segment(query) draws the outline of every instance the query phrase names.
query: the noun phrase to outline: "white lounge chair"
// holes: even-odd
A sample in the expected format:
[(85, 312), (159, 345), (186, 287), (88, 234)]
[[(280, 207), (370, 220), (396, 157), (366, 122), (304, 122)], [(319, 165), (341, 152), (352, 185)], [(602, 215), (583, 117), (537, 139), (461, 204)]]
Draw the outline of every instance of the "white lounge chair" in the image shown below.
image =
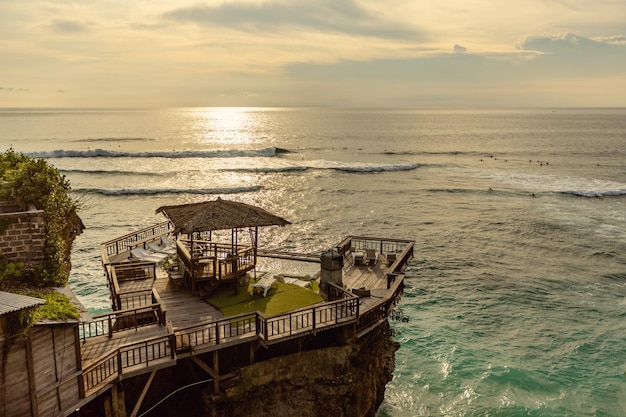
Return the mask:
[(151, 252), (141, 247), (138, 247), (131, 250), (131, 255), (136, 258), (142, 261), (155, 263), (159, 264), (163, 262), (164, 260), (168, 258), (167, 254)]
[(149, 244), (148, 242), (148, 247), (153, 251), (157, 253), (163, 253), (169, 255), (175, 255), (177, 252), (176, 247), (170, 247), (158, 245), (156, 242), (150, 242)]
[(263, 291), (263, 295), (265, 298), (267, 294), (271, 287), (276, 281), (274, 274), (266, 274), (260, 279), (255, 283), (251, 285), (253, 294), (256, 290)]
[(162, 235), (161, 238), (161, 246), (168, 248), (176, 248), (176, 242), (170, 239), (169, 236), (165, 235)]

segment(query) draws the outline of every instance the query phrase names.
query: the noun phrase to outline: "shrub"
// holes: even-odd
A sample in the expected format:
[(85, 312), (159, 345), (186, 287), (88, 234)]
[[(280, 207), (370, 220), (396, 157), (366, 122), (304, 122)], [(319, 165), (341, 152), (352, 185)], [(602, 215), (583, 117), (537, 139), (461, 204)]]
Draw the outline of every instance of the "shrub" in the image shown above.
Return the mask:
[(77, 203), (70, 195), (71, 188), (65, 176), (43, 159), (34, 159), (10, 149), (0, 155), (0, 201), (10, 201), (16, 204), (20, 210), (28, 210), (30, 204), (43, 210), (46, 224), (46, 234), (43, 260), (41, 264), (28, 268), (9, 262), (0, 260), (0, 287), (4, 288), (23, 285), (37, 287), (62, 286), (67, 283), (71, 267), (70, 261), (71, 247), (76, 229), (82, 227), (77, 211), (78, 207)]

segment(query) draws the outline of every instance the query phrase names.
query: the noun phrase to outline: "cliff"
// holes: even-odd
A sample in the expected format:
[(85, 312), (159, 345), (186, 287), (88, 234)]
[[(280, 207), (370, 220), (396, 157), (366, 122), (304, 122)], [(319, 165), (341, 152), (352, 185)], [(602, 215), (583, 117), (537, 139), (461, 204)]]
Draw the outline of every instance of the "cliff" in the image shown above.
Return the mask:
[(216, 395), (206, 393), (203, 397), (207, 417), (248, 417), (253, 415), (260, 417), (312, 417), (319, 416), (348, 417), (373, 417), (383, 399), (386, 384), (391, 380), (395, 364), (395, 352), (399, 346), (389, 335), (389, 326), (387, 322), (359, 342), (340, 346), (300, 352), (267, 360), (242, 369), (240, 378), (235, 385)]
[[(383, 399), (386, 385), (391, 379), (395, 364), (395, 352), (399, 346), (390, 336), (389, 325), (386, 321), (359, 341), (335, 346), (301, 351), (296, 353), (284, 354), (236, 369), (236, 377), (222, 384), (219, 392), (215, 394), (211, 381), (196, 385), (195, 381), (206, 381), (210, 377), (189, 359), (180, 361), (176, 367), (163, 369), (157, 372), (140, 412), (151, 409), (149, 416), (172, 416), (189, 415), (211, 417), (315, 417), (319, 416), (346, 417), (373, 417)], [(123, 381), (127, 414), (132, 408), (147, 378), (143, 376)], [(190, 384), (195, 386), (187, 389), (179, 389)]]

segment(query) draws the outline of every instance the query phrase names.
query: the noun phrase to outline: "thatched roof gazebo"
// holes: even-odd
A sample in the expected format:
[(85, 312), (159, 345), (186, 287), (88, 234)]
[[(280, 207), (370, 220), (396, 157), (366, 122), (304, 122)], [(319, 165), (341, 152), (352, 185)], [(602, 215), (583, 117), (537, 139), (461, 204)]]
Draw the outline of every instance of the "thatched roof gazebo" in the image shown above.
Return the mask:
[(283, 218), (272, 214), (261, 208), (239, 202), (218, 198), (214, 200), (196, 203), (171, 206), (163, 206), (157, 209), (156, 213), (162, 213), (174, 224), (176, 232), (190, 234), (200, 232), (244, 228), (275, 225), (282, 226), (292, 224)]
[[(188, 239), (178, 239), (178, 254), (180, 259), (184, 263), (191, 282), (192, 290), (201, 281), (217, 281), (239, 277), (242, 273), (255, 268), (257, 256), (258, 227), (275, 225), (282, 226), (292, 223), (263, 209), (244, 203), (218, 199), (196, 203), (160, 207), (155, 211), (164, 215), (173, 223), (175, 233), (186, 235)], [(210, 236), (207, 241), (199, 238), (202, 232), (210, 232), (231, 229), (231, 243), (227, 244), (212, 241)], [(249, 246), (238, 246), (238, 231), (247, 227), (250, 231), (251, 242)]]

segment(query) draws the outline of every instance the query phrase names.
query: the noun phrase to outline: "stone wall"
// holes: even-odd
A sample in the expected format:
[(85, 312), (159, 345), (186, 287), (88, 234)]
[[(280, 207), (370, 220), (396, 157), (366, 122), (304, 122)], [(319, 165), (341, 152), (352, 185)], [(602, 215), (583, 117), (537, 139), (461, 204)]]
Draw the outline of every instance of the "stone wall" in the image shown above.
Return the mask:
[(8, 206), (4, 204), (0, 213), (0, 255), (12, 262), (23, 262), (29, 265), (37, 264), (43, 260), (45, 241), (45, 219), (43, 210), (38, 210), (33, 207), (28, 211), (18, 212), (8, 210)]

